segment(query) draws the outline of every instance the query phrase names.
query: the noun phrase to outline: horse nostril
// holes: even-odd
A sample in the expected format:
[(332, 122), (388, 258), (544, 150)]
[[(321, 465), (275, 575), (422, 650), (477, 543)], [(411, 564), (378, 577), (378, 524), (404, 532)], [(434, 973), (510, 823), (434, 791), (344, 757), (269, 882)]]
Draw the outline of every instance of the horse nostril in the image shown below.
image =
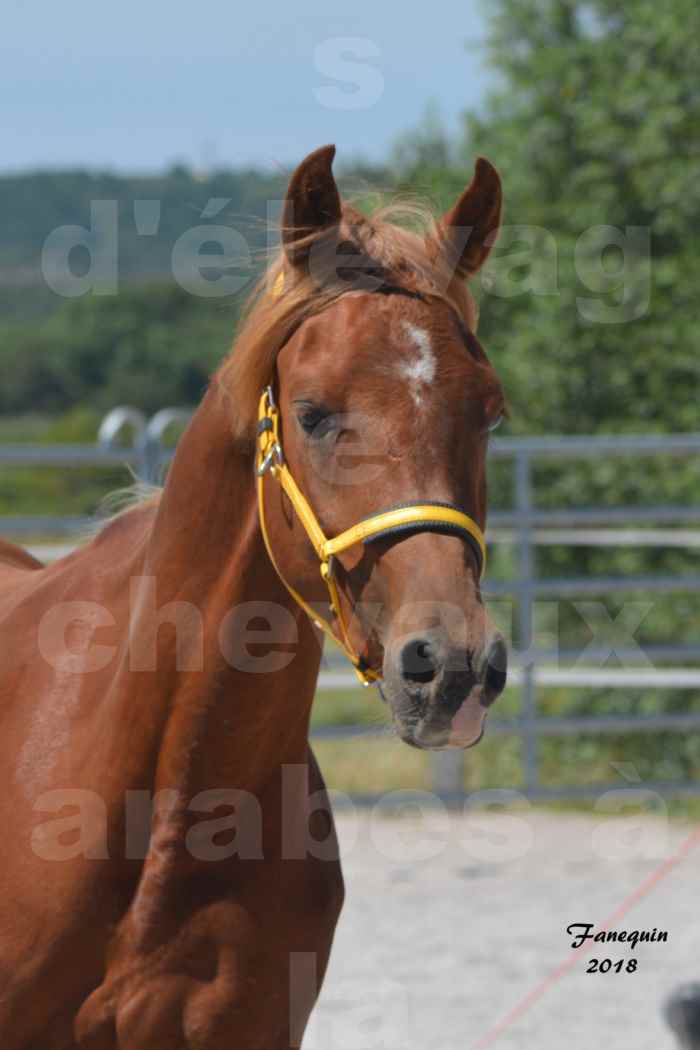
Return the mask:
[(483, 696), (482, 703), (487, 706), (494, 702), (503, 691), (507, 680), (507, 647), (502, 637), (497, 637), (492, 643), (487, 653), (483, 685)]
[(422, 684), (427, 684), (435, 678), (438, 670), (437, 652), (433, 644), (426, 638), (420, 637), (412, 639), (406, 643), (401, 651), (399, 665), (402, 676), (409, 681)]

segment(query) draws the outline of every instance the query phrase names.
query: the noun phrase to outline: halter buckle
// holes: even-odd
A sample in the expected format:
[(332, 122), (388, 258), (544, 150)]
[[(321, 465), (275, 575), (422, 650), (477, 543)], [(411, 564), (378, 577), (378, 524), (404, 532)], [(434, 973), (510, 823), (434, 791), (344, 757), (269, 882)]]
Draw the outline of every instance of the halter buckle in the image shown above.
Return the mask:
[(331, 556), (320, 562), (320, 575), (326, 583), (334, 574), (334, 570), (335, 560), (334, 555), (329, 555)]
[(259, 477), (264, 476), (273, 465), (276, 467), (284, 465), (284, 458), (282, 450), (279, 442), (275, 441), (272, 446), (264, 457), (257, 471)]

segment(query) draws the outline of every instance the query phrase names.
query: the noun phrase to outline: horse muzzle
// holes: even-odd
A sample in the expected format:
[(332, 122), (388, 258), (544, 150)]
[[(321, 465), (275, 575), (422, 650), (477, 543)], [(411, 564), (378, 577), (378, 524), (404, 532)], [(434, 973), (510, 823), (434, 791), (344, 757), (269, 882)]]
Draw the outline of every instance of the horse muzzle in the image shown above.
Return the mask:
[(449, 645), (439, 630), (416, 633), (403, 639), (386, 653), (384, 665), (384, 695), (390, 706), (398, 736), (411, 746), (428, 750), (463, 749), (474, 746), (483, 738), (488, 710), (505, 688), (507, 675), (507, 648), (502, 637), (496, 633), (478, 655)]

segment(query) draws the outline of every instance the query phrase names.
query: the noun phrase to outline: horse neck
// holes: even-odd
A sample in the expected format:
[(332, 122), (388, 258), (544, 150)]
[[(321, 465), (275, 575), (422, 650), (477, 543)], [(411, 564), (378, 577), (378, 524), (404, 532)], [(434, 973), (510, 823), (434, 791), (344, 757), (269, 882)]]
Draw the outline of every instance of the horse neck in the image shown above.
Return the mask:
[[(227, 408), (217, 391), (210, 389), (178, 447), (159, 506), (145, 558), (136, 629), (152, 639), (158, 667), (149, 684), (159, 691), (165, 714), (155, 786), (181, 789), (190, 797), (202, 790), (232, 786), (257, 791), (286, 763), (305, 762), (310, 710), (321, 653), (308, 621), (279, 580), (266, 553), (259, 526), (252, 452), (240, 448), (232, 437)], [(266, 615), (271, 609), (275, 641), (291, 652), (287, 667), (262, 673), (260, 659), (245, 667), (239, 639), (249, 620)], [(160, 626), (158, 620), (172, 622), (173, 614), (179, 628), (174, 646), (171, 629)], [(151, 590), (156, 592), (158, 614), (154, 619)]]

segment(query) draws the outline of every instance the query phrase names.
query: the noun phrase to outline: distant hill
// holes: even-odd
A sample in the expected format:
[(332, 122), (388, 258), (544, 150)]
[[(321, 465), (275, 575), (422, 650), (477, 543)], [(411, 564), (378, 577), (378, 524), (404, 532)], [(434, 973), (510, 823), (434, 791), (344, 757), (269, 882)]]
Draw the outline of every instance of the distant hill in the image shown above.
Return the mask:
[[(0, 420), (29, 414), (56, 415), (79, 408), (99, 414), (124, 401), (152, 413), (165, 404), (197, 403), (211, 373), (230, 346), (242, 302), (272, 240), (288, 174), (230, 170), (204, 177), (179, 167), (159, 176), (126, 177), (82, 171), (0, 176)], [(116, 294), (64, 295), (88, 269), (94, 289), (94, 260), (108, 259), (101, 273), (108, 272), (116, 252)], [(356, 170), (339, 179), (346, 192), (385, 184), (385, 173), (378, 169)], [(64, 283), (60, 285), (43, 258), (48, 243), (63, 266)], [(200, 274), (201, 258), (211, 251), (215, 266)], [(219, 242), (233, 230), (246, 240), (223, 245)], [(212, 295), (188, 283), (190, 274), (196, 277)], [(232, 264), (227, 270), (221, 267), (222, 249)], [(230, 292), (231, 275), (240, 283)], [(103, 218), (95, 223), (95, 208)]]
[[(151, 176), (127, 176), (85, 171), (40, 172), (0, 176), (0, 320), (30, 320), (51, 314), (61, 303), (63, 298), (48, 287), (42, 272), (42, 251), (51, 233), (69, 225), (90, 228), (92, 202), (116, 201), (118, 220), (118, 270), (120, 282), (172, 278), (172, 248), (185, 231), (204, 224), (233, 226), (257, 250), (266, 244), (268, 223), (276, 215), (275, 203), (282, 199), (287, 179), (286, 171), (274, 174), (252, 170), (222, 171), (203, 176), (179, 166), (164, 174)], [(354, 187), (384, 183), (387, 174), (381, 169), (369, 168), (346, 174), (346, 180)], [(137, 212), (149, 222), (156, 213), (150, 201), (160, 204), (157, 232), (137, 228)], [(88, 264), (87, 250), (77, 248), (71, 256), (71, 268), (75, 273)], [(93, 246), (99, 246), (100, 235), (93, 238)]]

